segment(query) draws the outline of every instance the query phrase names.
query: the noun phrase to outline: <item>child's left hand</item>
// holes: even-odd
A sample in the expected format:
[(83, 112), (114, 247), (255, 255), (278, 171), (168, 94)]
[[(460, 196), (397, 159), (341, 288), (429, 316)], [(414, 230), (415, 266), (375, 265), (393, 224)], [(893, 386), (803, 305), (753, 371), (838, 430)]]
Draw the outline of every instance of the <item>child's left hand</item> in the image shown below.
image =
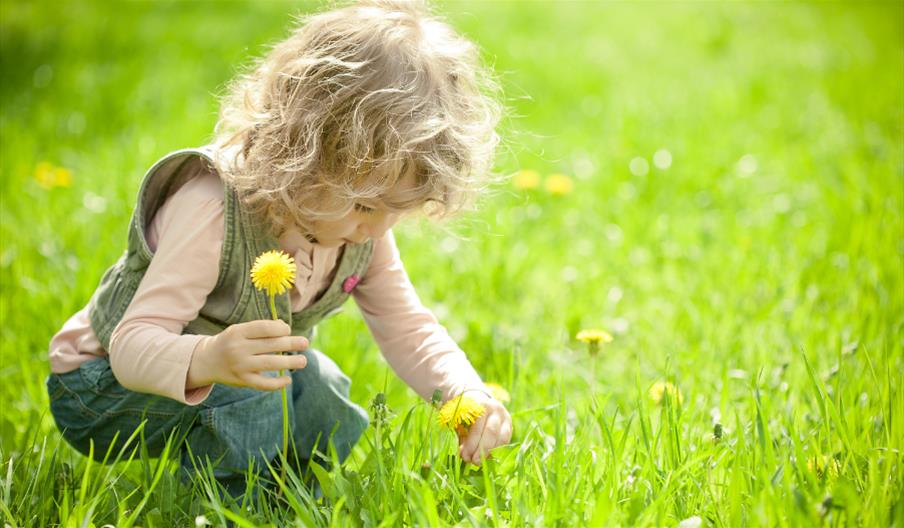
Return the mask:
[(485, 412), (470, 428), (467, 435), (459, 436), (460, 455), (463, 460), (479, 466), (482, 460), (488, 456), (491, 449), (509, 442), (512, 434), (512, 421), (510, 415), (502, 403), (482, 392), (470, 391), (466, 395), (484, 406)]

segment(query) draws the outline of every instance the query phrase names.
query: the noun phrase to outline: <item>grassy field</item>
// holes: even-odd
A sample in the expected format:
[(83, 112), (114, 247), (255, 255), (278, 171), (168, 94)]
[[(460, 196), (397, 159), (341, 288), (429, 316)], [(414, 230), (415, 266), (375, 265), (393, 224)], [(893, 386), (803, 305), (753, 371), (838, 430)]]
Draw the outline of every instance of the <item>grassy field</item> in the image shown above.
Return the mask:
[[(47, 342), (67, 317), (85, 304), (104, 270), (121, 253), (139, 179), (150, 163), (170, 150), (207, 143), (217, 114), (216, 96), (241, 66), (285, 35), (295, 2), (43, 2), (0, 2), (0, 192), (0, 278), (2, 282), (0, 352), (0, 515), (7, 526), (104, 526), (282, 525), (741, 526), (904, 526), (904, 7), (900, 2), (814, 3), (613, 2), (450, 2), (439, 5), (456, 27), (480, 43), (504, 88), (508, 109), (499, 172), (537, 171), (542, 183), (532, 190), (502, 183), (477, 210), (450, 223), (412, 222), (395, 230), (408, 271), (424, 302), (435, 310), (484, 377), (509, 389), (514, 440), (481, 469), (462, 467), (454, 457), (454, 436), (437, 428), (434, 412), (388, 370), (354, 306), (322, 325), (315, 346), (332, 356), (353, 379), (352, 398), (366, 407), (383, 391), (390, 413), (371, 427), (343, 469), (319, 475), (326, 496), (316, 501), (296, 483), (288, 483), (284, 503), (261, 497), (241, 505), (221, 500), (204, 474), (183, 485), (173, 456), (127, 458), (114, 465), (90, 464), (63, 442), (46, 409)], [(574, 336), (583, 328), (606, 328), (616, 337), (594, 358)], [(675, 384), (683, 397), (655, 402), (648, 391), (659, 380)], [(557, 172), (571, 178), (573, 191), (553, 194), (543, 185)]]

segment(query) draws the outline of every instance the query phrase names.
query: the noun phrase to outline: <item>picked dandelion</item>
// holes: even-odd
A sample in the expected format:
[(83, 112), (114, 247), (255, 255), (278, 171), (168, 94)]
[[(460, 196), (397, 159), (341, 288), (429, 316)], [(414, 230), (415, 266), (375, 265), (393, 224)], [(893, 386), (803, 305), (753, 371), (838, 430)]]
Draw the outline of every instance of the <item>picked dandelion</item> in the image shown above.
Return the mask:
[(493, 398), (503, 403), (509, 403), (511, 399), (509, 392), (504, 388), (500, 385), (495, 383), (486, 383), (485, 386), (490, 392)]
[[(257, 257), (251, 271), (252, 282), (256, 288), (265, 290), (271, 299), (286, 292), (294, 284), (296, 269), (294, 259), (282, 251), (270, 250)], [(275, 307), (270, 314), (276, 319)]]
[(662, 404), (663, 400), (667, 398), (679, 404), (683, 403), (684, 399), (680, 389), (670, 382), (664, 381), (658, 381), (649, 388), (649, 395), (656, 405)]
[(451, 399), (444, 404), (439, 411), (438, 420), (440, 425), (458, 433), (459, 437), (465, 436), (473, 423), (485, 413), (484, 406), (468, 396), (460, 395)]
[[(253, 285), (258, 289), (265, 290), (269, 298), (269, 307), (273, 321), (279, 319), (275, 304), (275, 295), (283, 295), (295, 282), (296, 266), (293, 258), (281, 251), (272, 250), (259, 255), (256, 259), (251, 270), (251, 277)], [(289, 425), (287, 388), (283, 387), (281, 391), (282, 395), (283, 425), (283, 453), (284, 459), (288, 460), (288, 429)], [(281, 476), (285, 483), (285, 465), (282, 465)], [(285, 369), (280, 369), (279, 376), (285, 376)]]

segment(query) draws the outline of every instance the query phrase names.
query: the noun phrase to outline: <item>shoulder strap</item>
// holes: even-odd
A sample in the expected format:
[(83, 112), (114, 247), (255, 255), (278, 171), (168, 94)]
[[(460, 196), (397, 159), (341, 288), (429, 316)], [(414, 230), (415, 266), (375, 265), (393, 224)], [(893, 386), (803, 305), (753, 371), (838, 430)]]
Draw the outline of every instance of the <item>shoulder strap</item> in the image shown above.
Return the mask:
[[(146, 227), (173, 189), (184, 184), (190, 173), (184, 170), (185, 166), (192, 162), (203, 162), (213, 167), (212, 153), (209, 147), (185, 149), (172, 152), (160, 159), (148, 170), (143, 178), (129, 228), (128, 239), (129, 254), (127, 264), (133, 270), (145, 269), (149, 264), (152, 254), (144, 235)], [(230, 194), (227, 189), (227, 201)]]

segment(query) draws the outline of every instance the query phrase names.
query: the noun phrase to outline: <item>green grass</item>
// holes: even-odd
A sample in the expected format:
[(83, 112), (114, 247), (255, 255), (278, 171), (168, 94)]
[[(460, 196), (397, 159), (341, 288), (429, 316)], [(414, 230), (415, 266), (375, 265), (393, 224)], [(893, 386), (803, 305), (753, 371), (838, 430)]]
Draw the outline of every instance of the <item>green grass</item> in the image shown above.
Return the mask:
[[(391, 416), (368, 431), (344, 469), (320, 474), (327, 497), (315, 501), (297, 481), (286, 483), (285, 502), (223, 503), (202, 468), (191, 484), (180, 483), (172, 456), (152, 459), (125, 449), (115, 466), (90, 463), (67, 446), (50, 420), (45, 386), (47, 342), (68, 316), (85, 304), (103, 271), (121, 252), (139, 178), (154, 160), (169, 150), (208, 142), (216, 114), (216, 95), (241, 65), (287, 33), (287, 17), (298, 5), (278, 2), (5, 2), (0, 5), (0, 139), (0, 280), (0, 373), (0, 516), (11, 526), (190, 526), (199, 514), (216, 524), (255, 525), (673, 525), (697, 515), (705, 526), (904, 525), (904, 139), (904, 8), (898, 2), (818, 3), (596, 3), (498, 2), (441, 4), (455, 26), (480, 43), (505, 88), (509, 110), (498, 169), (508, 174), (522, 168), (575, 176), (575, 192), (563, 196), (502, 186), (484, 200), (479, 211), (446, 225), (415, 222), (395, 230), (406, 266), (423, 300), (440, 316), (485, 379), (500, 382), (513, 394), (514, 441), (481, 470), (460, 467), (451, 436), (437, 429), (430, 407), (390, 373), (353, 306), (321, 327), (316, 347), (330, 354), (353, 379), (352, 398), (366, 406), (384, 389)], [(592, 361), (573, 335), (586, 326), (610, 328), (617, 338)], [(32, 176), (42, 160), (72, 170), (73, 186), (44, 190)], [(646, 396), (650, 385), (665, 378), (681, 388), (684, 404), (658, 406)], [(660, 148), (672, 154), (668, 169), (652, 163)], [(807, 468), (818, 459), (829, 469)]]

